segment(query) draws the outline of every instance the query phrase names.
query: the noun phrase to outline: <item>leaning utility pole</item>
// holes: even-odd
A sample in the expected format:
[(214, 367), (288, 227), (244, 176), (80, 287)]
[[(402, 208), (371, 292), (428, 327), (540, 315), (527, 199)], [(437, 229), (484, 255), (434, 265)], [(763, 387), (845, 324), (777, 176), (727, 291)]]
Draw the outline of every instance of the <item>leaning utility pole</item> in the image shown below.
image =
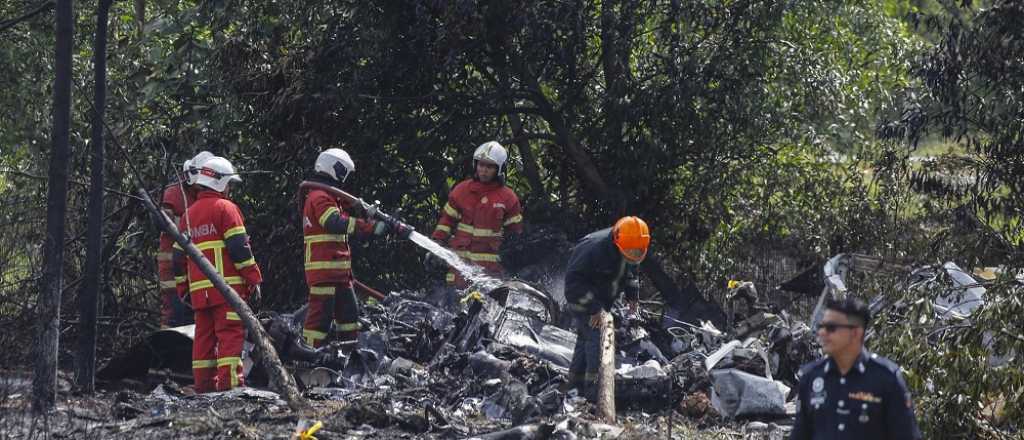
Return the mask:
[(39, 298), (36, 310), (38, 318), (35, 362), (34, 367), (32, 406), (34, 412), (41, 413), (53, 409), (56, 399), (56, 376), (59, 341), (59, 326), (64, 254), (65, 219), (66, 215), (71, 112), (72, 58), (74, 21), (72, 0), (56, 0), (56, 37), (54, 69), (55, 73), (52, 118), (52, 144), (49, 162), (47, 200), (47, 218), (46, 235), (43, 248), (43, 271), (39, 284)]

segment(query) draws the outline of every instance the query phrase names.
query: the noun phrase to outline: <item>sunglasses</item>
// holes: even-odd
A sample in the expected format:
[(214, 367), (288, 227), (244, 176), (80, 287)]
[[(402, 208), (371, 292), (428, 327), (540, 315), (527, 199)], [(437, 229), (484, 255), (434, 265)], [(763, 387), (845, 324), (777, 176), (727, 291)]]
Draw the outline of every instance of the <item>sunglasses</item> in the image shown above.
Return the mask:
[(848, 324), (830, 323), (818, 323), (818, 329), (824, 329), (828, 333), (833, 333), (841, 328), (851, 329), (861, 327), (857, 325)]

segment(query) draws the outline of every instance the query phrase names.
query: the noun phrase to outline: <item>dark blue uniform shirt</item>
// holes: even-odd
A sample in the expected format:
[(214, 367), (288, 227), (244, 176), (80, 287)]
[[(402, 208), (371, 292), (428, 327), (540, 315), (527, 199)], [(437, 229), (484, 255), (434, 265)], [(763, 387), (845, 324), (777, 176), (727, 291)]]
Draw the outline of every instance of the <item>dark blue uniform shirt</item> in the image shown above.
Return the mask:
[(898, 366), (890, 360), (862, 349), (860, 356), (846, 375), (842, 375), (833, 360), (827, 357), (801, 367), (796, 419), (790, 440), (824, 440), (853, 439), (884, 440), (919, 440), (921, 436), (914, 417), (910, 394)]

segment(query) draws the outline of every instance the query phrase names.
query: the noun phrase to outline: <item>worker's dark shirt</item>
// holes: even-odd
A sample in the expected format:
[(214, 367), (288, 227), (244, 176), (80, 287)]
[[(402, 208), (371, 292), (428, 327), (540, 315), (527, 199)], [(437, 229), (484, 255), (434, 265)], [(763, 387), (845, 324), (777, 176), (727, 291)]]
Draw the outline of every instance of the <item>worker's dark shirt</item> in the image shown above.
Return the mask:
[(639, 290), (637, 267), (627, 263), (614, 243), (611, 234), (611, 227), (584, 236), (574, 247), (567, 266), (564, 290), (568, 309), (574, 313), (591, 315), (603, 309), (610, 310), (619, 293), (624, 291), (628, 300), (638, 300)]
[(898, 366), (892, 361), (862, 349), (861, 355), (844, 377), (830, 356), (801, 367), (796, 419), (790, 440), (832, 440), (845, 439), (888, 440), (916, 440), (922, 438), (913, 413), (911, 397)]

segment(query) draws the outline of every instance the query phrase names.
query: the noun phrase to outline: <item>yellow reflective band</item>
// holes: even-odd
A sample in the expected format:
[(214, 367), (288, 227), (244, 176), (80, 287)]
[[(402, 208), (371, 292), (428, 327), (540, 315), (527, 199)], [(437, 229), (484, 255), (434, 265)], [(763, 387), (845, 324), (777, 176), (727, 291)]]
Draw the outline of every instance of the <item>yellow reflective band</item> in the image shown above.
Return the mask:
[(187, 281), (187, 276), (181, 275), (183, 276), (176, 276), (174, 280), (177, 283), (183, 283)]
[(325, 210), (318, 220), (321, 227), (325, 227), (325, 223), (330, 216), (332, 214), (336, 213), (340, 215), (340, 210), (336, 207), (332, 206)]
[(240, 270), (250, 266), (252, 266), (256, 264), (254, 257), (251, 258), (242, 262), (236, 263), (235, 264), (236, 269)]
[(224, 240), (240, 234), (246, 234), (246, 230), (244, 226), (237, 226), (229, 229), (223, 234)]
[(234, 366), (241, 365), (242, 361), (240, 357), (226, 357), (222, 358), (218, 358), (216, 361), (216, 367), (229, 366)]
[[(190, 283), (189, 290), (191, 292), (195, 292), (206, 288), (210, 288), (214, 287), (212, 281), (208, 280), (201, 280)], [(225, 282), (230, 285), (239, 285), (243, 283), (242, 277), (225, 277)]]
[(504, 222), (504, 225), (507, 226), (516, 223), (522, 222), (523, 218), (521, 214), (517, 214), (517, 215), (511, 217)]
[(454, 282), (455, 280), (455, 274), (449, 272), (446, 276), (446, 281), (449, 282)]
[(181, 251), (183, 251), (183, 249), (176, 241), (172, 246), (172, 248)]
[(349, 217), (347, 228), (347, 234), (352, 234), (355, 232), (357, 224), (357, 219), (354, 217)]
[(476, 228), (471, 225), (459, 223), (457, 227), (458, 231), (466, 232), (476, 237), (501, 237), (503, 232), (496, 232), (490, 229), (484, 228)]
[(435, 229), (435, 230), (444, 232), (445, 233), (450, 234), (451, 232), (451, 227), (446, 225), (438, 224)]
[(317, 235), (311, 235), (304, 237), (304, 242), (308, 244), (318, 243), (323, 242), (347, 242), (347, 234), (319, 234)]
[(351, 269), (351, 261), (347, 260), (338, 260), (334, 261), (325, 261), (305, 262), (305, 270), (314, 270), (337, 269)]
[(174, 280), (162, 280), (164, 281), (160, 281), (159, 285), (161, 289), (172, 289), (176, 288), (177, 282)]
[(200, 243), (197, 243), (196, 246), (199, 250), (213, 250), (225, 248), (225, 244), (223, 240), (212, 240), (204, 242)]
[(310, 289), (310, 296), (317, 296), (334, 295), (336, 288), (333, 286), (311, 286)]
[(303, 332), (303, 336), (306, 340), (307, 344), (314, 345), (315, 341), (321, 340), (327, 337), (327, 332), (323, 332), (314, 330), (304, 329)]
[(157, 261), (172, 261), (173, 259), (173, 253), (169, 252), (159, 252), (157, 255)]
[(470, 253), (469, 258), (471, 261), (478, 262), (500, 262), (500, 257), (498, 254), (478, 253)]
[(213, 360), (192, 360), (192, 368), (194, 369), (213, 368), (217, 366), (217, 361)]
[(226, 312), (226, 319), (232, 321), (240, 321), (240, 319), (239, 315), (235, 312)]
[(443, 209), (446, 214), (457, 219), (461, 219), (462, 218), (461, 214), (450, 205), (450, 203), (446, 203)]
[(360, 323), (343, 323), (336, 321), (334, 321), (337, 331), (356, 331), (360, 329)]

